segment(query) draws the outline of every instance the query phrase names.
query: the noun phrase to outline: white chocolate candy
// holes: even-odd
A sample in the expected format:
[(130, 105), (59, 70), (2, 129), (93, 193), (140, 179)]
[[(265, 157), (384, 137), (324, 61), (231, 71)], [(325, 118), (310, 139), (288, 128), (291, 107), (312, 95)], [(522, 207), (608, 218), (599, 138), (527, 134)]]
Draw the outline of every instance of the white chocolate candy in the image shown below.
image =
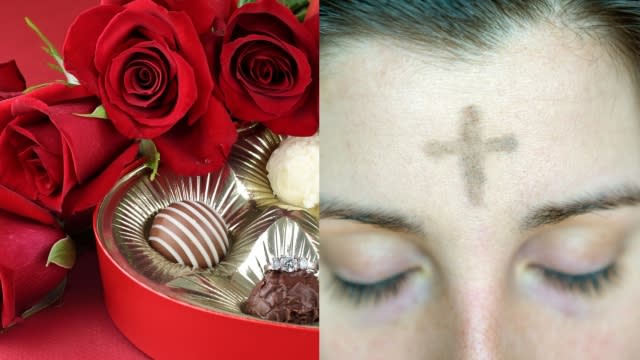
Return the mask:
[(274, 194), (282, 201), (295, 206), (305, 208), (313, 208), (319, 204), (319, 138), (317, 135), (312, 137), (289, 137), (283, 140), (277, 149), (273, 152), (266, 165), (269, 180)]
[(227, 227), (224, 220), (216, 211), (200, 202), (190, 201), (180, 201), (172, 204), (158, 213), (153, 220), (149, 238), (150, 246), (171, 261), (195, 268), (211, 268), (220, 262), (229, 249), (229, 241), (227, 233)]

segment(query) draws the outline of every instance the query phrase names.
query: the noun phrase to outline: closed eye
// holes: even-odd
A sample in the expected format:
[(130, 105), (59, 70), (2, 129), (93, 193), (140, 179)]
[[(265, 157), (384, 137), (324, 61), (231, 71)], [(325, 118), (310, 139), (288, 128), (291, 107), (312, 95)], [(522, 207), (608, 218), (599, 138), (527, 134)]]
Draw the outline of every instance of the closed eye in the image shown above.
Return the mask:
[(387, 298), (397, 296), (404, 283), (413, 271), (411, 270), (393, 276), (383, 280), (372, 283), (359, 283), (344, 279), (334, 274), (334, 282), (335, 290), (348, 300), (356, 305), (363, 303), (371, 303), (376, 304), (383, 301)]
[(614, 263), (599, 270), (590, 273), (574, 274), (570, 274), (551, 269), (541, 267), (537, 267), (544, 277), (547, 280), (561, 289), (561, 290), (579, 292), (585, 295), (599, 294), (604, 290), (606, 286), (611, 285), (617, 277), (617, 271), (616, 264)]

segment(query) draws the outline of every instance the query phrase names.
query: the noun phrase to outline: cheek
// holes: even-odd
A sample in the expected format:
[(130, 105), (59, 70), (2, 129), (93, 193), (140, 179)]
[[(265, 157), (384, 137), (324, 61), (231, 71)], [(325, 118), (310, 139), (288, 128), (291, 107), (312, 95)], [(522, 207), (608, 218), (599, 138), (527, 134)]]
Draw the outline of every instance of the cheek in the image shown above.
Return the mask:
[(453, 359), (456, 352), (458, 339), (455, 327), (455, 318), (448, 303), (442, 299), (435, 298), (432, 306), (417, 306), (408, 311), (395, 313), (395, 318), (391, 321), (375, 321), (375, 315), (368, 316), (366, 325), (353, 317), (362, 317), (355, 314), (364, 310), (362, 306), (346, 306), (328, 299), (323, 295), (324, 300), (321, 304), (321, 320), (320, 351), (322, 359), (352, 359), (356, 360), (397, 359), (409, 360), (430, 359)]
[(523, 359), (543, 359), (547, 358), (570, 359), (635, 359), (640, 351), (640, 317), (632, 316), (630, 302), (625, 299), (624, 301), (604, 300), (598, 309), (593, 308), (582, 316), (570, 316), (559, 312), (555, 309), (527, 300), (512, 305), (505, 309), (501, 322), (500, 338), (502, 353), (508, 355), (506, 358)]
[[(590, 322), (584, 326), (566, 327), (566, 331), (548, 332), (541, 331), (537, 334), (546, 334), (541, 336), (536, 336), (532, 334), (531, 338), (536, 340), (528, 345), (530, 346), (536, 346), (540, 355), (544, 354), (555, 353), (558, 358), (594, 360), (599, 359), (631, 359), (636, 357), (639, 349), (638, 344), (639, 339), (636, 331), (634, 336), (628, 336), (621, 328), (614, 328), (604, 329)], [(613, 318), (606, 321), (615, 322)], [(635, 357), (630, 355), (635, 353)], [(535, 331), (531, 328), (530, 332)]]
[(444, 331), (440, 337), (429, 324), (429, 317), (414, 312), (413, 316), (393, 324), (378, 324), (363, 328), (354, 329), (350, 324), (334, 324), (332, 319), (321, 319), (320, 353), (322, 359), (384, 360), (393, 359), (415, 360), (427, 358), (451, 358), (446, 356), (431, 356), (435, 354), (443, 354), (438, 350), (446, 347), (447, 337)]

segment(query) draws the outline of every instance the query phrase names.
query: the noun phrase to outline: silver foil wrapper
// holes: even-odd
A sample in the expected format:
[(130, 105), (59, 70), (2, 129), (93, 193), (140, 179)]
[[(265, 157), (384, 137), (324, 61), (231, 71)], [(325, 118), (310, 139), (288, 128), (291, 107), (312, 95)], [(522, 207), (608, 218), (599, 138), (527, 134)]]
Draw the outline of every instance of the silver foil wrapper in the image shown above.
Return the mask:
[(255, 201), (258, 208), (264, 209), (270, 206), (276, 206), (290, 210), (303, 210), (308, 212), (318, 218), (319, 214), (319, 207), (308, 209), (298, 207), (279, 200), (273, 193), (267, 174), (266, 165), (273, 151), (277, 148), (284, 137), (273, 133), (267, 129), (260, 127), (252, 129), (246, 136), (239, 139), (234, 148), (229, 159), (229, 163), (236, 173), (238, 178), (241, 182), (251, 199)]
[(263, 279), (267, 265), (271, 263), (272, 259), (282, 256), (289, 256), (306, 259), (312, 262), (319, 263), (319, 257), (318, 221), (309, 213), (302, 211), (290, 211), (275, 207), (269, 207), (257, 218), (239, 232), (235, 242), (229, 253), (230, 262), (238, 265), (234, 271), (224, 276), (220, 274), (195, 274), (180, 277), (170, 282), (168, 286), (181, 291), (185, 299), (191, 303), (213, 309), (219, 309), (238, 314), (243, 314), (242, 307), (255, 285)]
[(250, 220), (253, 207), (246, 193), (242, 192), (233, 170), (225, 166), (220, 171), (203, 176), (183, 177), (170, 174), (159, 174), (153, 182), (146, 176), (139, 176), (122, 196), (114, 210), (113, 227), (113, 235), (120, 252), (136, 270), (152, 280), (163, 283), (178, 277), (196, 272), (211, 273), (228, 273), (237, 267), (238, 263), (230, 262), (228, 256), (212, 269), (195, 269), (169, 261), (149, 245), (148, 238), (149, 228), (154, 217), (160, 210), (175, 202), (186, 200), (198, 201), (208, 205), (221, 215), (226, 222), (231, 240), (243, 224)]

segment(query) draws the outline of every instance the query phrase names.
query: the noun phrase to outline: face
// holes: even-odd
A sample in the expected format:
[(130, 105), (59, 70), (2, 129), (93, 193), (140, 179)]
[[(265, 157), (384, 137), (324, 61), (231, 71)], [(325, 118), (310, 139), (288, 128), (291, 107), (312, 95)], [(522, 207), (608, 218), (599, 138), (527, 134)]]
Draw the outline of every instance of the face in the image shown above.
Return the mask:
[(541, 27), (513, 34), (503, 46), (475, 61), (454, 61), (374, 40), (362, 40), (322, 58), (321, 91), (321, 249), (323, 261), (321, 275), (321, 358), (328, 359), (539, 359), (543, 358), (632, 359), (640, 352), (640, 123), (640, 97), (628, 70), (609, 50), (568, 30)]

